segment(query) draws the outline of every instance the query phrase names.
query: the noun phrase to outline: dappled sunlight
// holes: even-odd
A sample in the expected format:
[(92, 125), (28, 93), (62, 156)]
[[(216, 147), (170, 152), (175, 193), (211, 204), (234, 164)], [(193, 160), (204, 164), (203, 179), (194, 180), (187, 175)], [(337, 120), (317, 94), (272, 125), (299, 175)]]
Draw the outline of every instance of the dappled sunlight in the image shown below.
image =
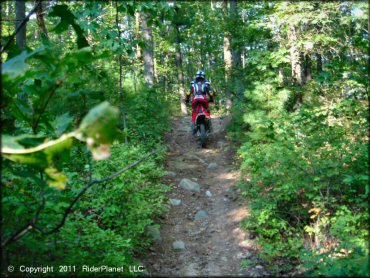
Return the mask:
[(249, 208), (247, 207), (240, 207), (236, 208), (227, 213), (228, 219), (229, 219), (235, 222), (239, 222), (243, 219), (249, 216), (250, 216)]
[(235, 182), (239, 177), (238, 173), (234, 172), (230, 172), (225, 169), (224, 172), (221, 172), (214, 174), (214, 178), (217, 179), (217, 180), (219, 184), (223, 184), (227, 186), (229, 186), (228, 183), (231, 182)]

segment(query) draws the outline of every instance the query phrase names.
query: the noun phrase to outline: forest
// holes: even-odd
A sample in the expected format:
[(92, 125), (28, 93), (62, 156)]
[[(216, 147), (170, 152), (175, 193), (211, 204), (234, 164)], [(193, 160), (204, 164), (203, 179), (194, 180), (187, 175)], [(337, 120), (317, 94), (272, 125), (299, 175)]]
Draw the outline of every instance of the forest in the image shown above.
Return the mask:
[[(174, 179), (168, 182), (170, 153), (174, 146), (184, 155), (191, 152), (200, 162), (219, 142), (211, 141), (207, 149), (199, 148), (189, 132), (183, 133), (170, 146), (171, 134), (176, 134), (174, 122), (182, 119), (190, 127), (191, 106), (184, 100), (197, 70), (204, 71), (215, 95), (215, 103), (211, 107), (212, 116), (227, 120), (225, 138), (230, 150), (221, 154), (225, 167), (232, 164), (239, 174), (235, 185), (238, 202), (248, 206), (248, 215), (236, 223), (253, 238), (257, 247), (252, 258), (242, 257), (235, 267), (249, 269), (257, 260), (271, 276), (369, 276), (369, 153), (370, 9), (368, 1), (240, 1), (234, 0), (210, 1), (107, 1), (11, 0), (1, 2), (1, 269), (2, 276), (97, 276), (80, 270), (82, 265), (120, 267), (121, 272), (102, 271), (99, 275), (116, 276), (163, 275), (145, 264), (146, 257), (156, 245), (149, 227), (160, 228), (165, 215), (177, 208), (168, 206), (170, 193), (178, 190)], [(205, 273), (210, 276), (237, 274), (215, 270)], [(39, 266), (55, 267), (50, 273)], [(132, 271), (145, 265), (145, 272)], [(190, 142), (182, 146), (181, 136)], [(246, 276), (262, 276), (246, 271)]]

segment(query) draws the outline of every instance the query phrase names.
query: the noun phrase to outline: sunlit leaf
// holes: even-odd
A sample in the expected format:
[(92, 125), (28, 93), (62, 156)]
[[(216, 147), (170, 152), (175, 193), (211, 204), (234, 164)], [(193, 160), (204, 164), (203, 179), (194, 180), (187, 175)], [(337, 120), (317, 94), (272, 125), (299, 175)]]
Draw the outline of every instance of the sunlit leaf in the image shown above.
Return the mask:
[(44, 170), (47, 176), (47, 183), (52, 186), (58, 189), (64, 189), (66, 185), (67, 181), (67, 176), (60, 172), (55, 168), (48, 168)]
[(116, 127), (117, 122), (119, 113), (117, 108), (112, 107), (108, 102), (104, 102), (90, 110), (89, 112), (82, 121), (79, 128), (80, 133), (77, 138), (87, 142), (87, 145), (92, 152), (95, 157), (99, 158), (108, 157), (109, 149), (105, 147), (103, 149), (100, 145), (104, 145), (111, 144), (118, 134), (118, 131)]

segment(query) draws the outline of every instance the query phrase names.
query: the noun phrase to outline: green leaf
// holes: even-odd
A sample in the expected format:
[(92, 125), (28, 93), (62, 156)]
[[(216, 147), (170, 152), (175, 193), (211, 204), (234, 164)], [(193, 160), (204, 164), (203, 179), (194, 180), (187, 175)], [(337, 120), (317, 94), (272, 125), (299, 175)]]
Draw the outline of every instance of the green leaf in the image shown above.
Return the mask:
[(25, 50), (20, 54), (10, 59), (2, 65), (2, 74), (8, 74), (10, 78), (14, 78), (24, 73), (28, 70), (29, 66), (26, 62), (26, 59), (43, 50), (45, 48), (42, 46), (34, 51), (29, 53)]
[(7, 146), (12, 149), (24, 149), (24, 146), (23, 146), (17, 142), (16, 137), (14, 137), (7, 135), (2, 135), (2, 144), (3, 146)]
[(64, 189), (67, 182), (67, 176), (60, 172), (55, 168), (48, 168), (44, 170), (47, 176), (47, 183), (52, 186), (56, 188), (61, 190)]
[(57, 25), (53, 30), (56, 34), (60, 34), (68, 30), (68, 28), (70, 25), (71, 24), (65, 21), (62, 21), (57, 24)]
[(73, 120), (73, 117), (70, 116), (68, 112), (64, 114), (57, 117), (54, 122), (56, 128), (56, 132), (58, 137), (62, 135), (72, 124)]
[(104, 102), (90, 110), (89, 112), (82, 121), (79, 128), (80, 134), (76, 137), (79, 139), (87, 142), (87, 147), (91, 150), (94, 157), (96, 160), (103, 159), (109, 157), (110, 151), (109, 146), (117, 136), (119, 132), (116, 127), (117, 122), (119, 113), (118, 108), (112, 107), (108, 102)]
[(2, 74), (8, 74), (11, 78), (15, 78), (23, 73), (28, 70), (29, 66), (28, 65), (25, 61), (29, 56), (26, 51), (24, 51), (19, 55), (18, 55), (4, 63), (3, 67), (2, 68)]
[(41, 152), (36, 152), (38, 153), (30, 154), (6, 154), (2, 153), (3, 157), (8, 159), (14, 162), (18, 163), (27, 164), (33, 166), (40, 167), (38, 168), (43, 168), (47, 167), (47, 157), (45, 153)]
[(349, 185), (353, 183), (354, 181), (354, 177), (352, 176), (346, 175), (346, 179), (345, 177), (343, 180), (344, 183)]
[(71, 23), (75, 18), (75, 17), (69, 10), (67, 5), (63, 4), (64, 5), (57, 5), (53, 6), (51, 11), (49, 14), (49, 16), (54, 17), (60, 17), (64, 19), (66, 21)]
[(23, 147), (27, 148), (34, 147), (41, 144), (46, 141), (46, 136), (44, 135), (31, 135), (25, 134), (27, 135), (21, 135), (16, 137), (16, 139)]
[(73, 23), (72, 26), (74, 29), (77, 35), (77, 41), (78, 49), (85, 48), (83, 47), (88, 47), (89, 45), (85, 37), (84, 36), (83, 31), (79, 25), (75, 23)]
[(80, 49), (89, 46), (89, 45), (85, 37), (82, 29), (76, 22), (76, 18), (73, 14), (69, 9), (68, 6), (63, 4), (64, 5), (57, 5), (53, 6), (52, 10), (49, 14), (49, 16), (56, 17), (60, 17), (61, 20), (58, 24), (58, 25), (52, 30), (58, 34), (67, 31), (69, 26), (72, 25), (72, 26), (75, 31), (77, 36), (77, 40), (78, 48)]
[[(47, 180), (48, 184), (59, 189), (64, 189), (68, 178), (62, 173), (58, 171), (56, 165), (60, 165), (67, 158), (70, 153), (65, 151), (71, 148), (74, 138), (87, 142), (87, 146), (92, 152), (95, 159), (104, 159), (110, 156), (110, 145), (119, 133), (116, 127), (119, 113), (117, 108), (112, 107), (108, 102), (104, 102), (99, 105), (89, 111), (89, 112), (82, 121), (80, 127), (77, 131), (66, 134), (55, 140), (47, 141), (44, 135), (27, 135), (16, 136), (2, 135), (2, 140), (3, 144), (1, 150), (3, 157), (18, 163), (28, 164), (43, 169), (48, 177)], [(73, 120), (68, 114), (64, 114), (56, 120), (58, 133), (66, 130)]]

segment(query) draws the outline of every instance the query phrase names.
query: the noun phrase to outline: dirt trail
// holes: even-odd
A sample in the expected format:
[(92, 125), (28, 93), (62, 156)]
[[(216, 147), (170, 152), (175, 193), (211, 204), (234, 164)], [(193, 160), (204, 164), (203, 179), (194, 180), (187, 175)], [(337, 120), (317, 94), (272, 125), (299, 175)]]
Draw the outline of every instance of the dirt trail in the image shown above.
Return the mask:
[[(226, 132), (225, 127), (229, 118), (213, 117), (212, 121), (214, 131), (205, 149), (202, 149), (190, 133), (190, 117), (183, 117), (174, 119), (172, 131), (167, 134), (167, 143), (170, 149), (167, 159), (167, 170), (170, 174), (163, 180), (174, 187), (169, 194), (169, 198), (180, 199), (181, 205), (170, 205), (170, 209), (163, 219), (160, 230), (161, 238), (150, 248), (148, 256), (142, 260), (150, 276), (228, 276), (232, 275), (253, 276), (261, 276), (266, 274), (261, 266), (253, 259), (256, 249), (256, 244), (240, 227), (240, 221), (248, 215), (248, 209), (238, 197), (240, 193), (234, 185), (238, 178), (238, 172), (233, 165), (233, 153), (225, 137)], [(190, 179), (200, 185), (200, 192), (189, 191), (179, 186), (180, 181), (184, 178)], [(247, 268), (241, 269), (241, 263), (244, 257), (256, 262)], [(185, 243), (185, 249), (180, 251), (173, 248), (173, 243), (180, 240)], [(199, 210), (204, 210), (209, 216), (198, 220), (193, 219)], [(208, 163), (217, 163), (217, 169), (207, 169)]]

